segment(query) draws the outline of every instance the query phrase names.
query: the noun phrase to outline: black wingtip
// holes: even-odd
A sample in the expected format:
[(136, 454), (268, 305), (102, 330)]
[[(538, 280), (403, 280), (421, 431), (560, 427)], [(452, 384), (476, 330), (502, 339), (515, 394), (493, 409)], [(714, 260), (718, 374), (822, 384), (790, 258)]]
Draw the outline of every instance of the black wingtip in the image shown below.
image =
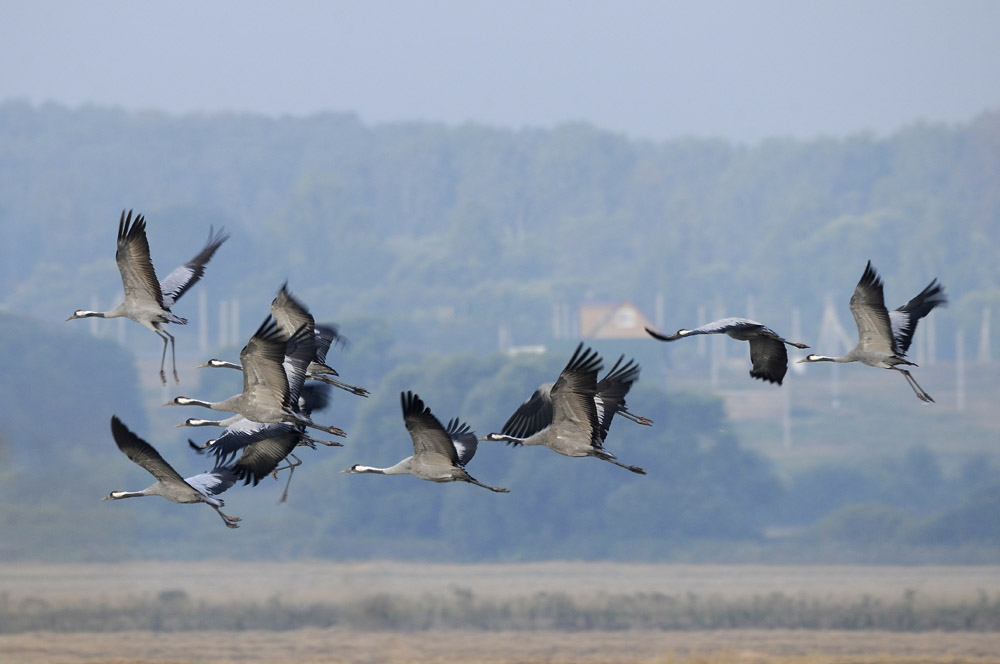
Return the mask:
[(581, 341), (574, 352), (564, 371), (578, 371), (583, 373), (600, 371), (603, 367), (603, 361), (598, 353), (593, 349), (589, 347), (584, 348), (584, 343)]
[(748, 372), (752, 378), (759, 379), (763, 381), (772, 383), (776, 384), (780, 386), (782, 384), (784, 376), (778, 377), (777, 378), (771, 375), (753, 371)]
[(112, 415), (110, 422), (111, 433), (120, 450), (122, 446), (127, 445), (132, 441), (139, 438), (136, 434), (131, 431), (116, 415)]
[(873, 266), (871, 260), (869, 259), (866, 265), (866, 267), (860, 280), (859, 281), (859, 285), (863, 285), (877, 287), (882, 287), (882, 280)]
[(118, 236), (119, 240), (130, 237), (145, 231), (145, 222), (144, 215), (138, 214), (133, 218), (134, 211), (130, 208), (127, 212), (123, 209), (120, 219)]
[(281, 331), (273, 317), (269, 314), (264, 320), (253, 336), (259, 339), (268, 340), (282, 339)]
[(429, 412), (429, 408), (426, 408), (424, 403), (418, 395), (411, 391), (401, 392), (401, 404), (404, 418), (411, 415), (420, 414), (425, 412)]

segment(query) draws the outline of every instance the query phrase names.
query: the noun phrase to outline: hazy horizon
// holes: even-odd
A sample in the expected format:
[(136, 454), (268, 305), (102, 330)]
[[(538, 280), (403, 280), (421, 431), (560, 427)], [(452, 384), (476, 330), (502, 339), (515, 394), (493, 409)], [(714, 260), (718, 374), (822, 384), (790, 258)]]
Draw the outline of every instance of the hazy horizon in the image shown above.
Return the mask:
[(548, 127), (578, 120), (635, 138), (718, 137), (747, 143), (771, 136), (806, 138), (862, 132), (886, 133), (915, 122), (961, 123), (1000, 105), (1000, 86), (995, 85), (1000, 42), (992, 35), (1000, 17), (1000, 4), (986, 1), (920, 3), (724, 2), (699, 4), (634, 1), (622, 5), (597, 1), (372, 3), (304, 2), (289, 6), (256, 1), (134, 3), (112, 0), (84, 3), (1, 1), (0, 53), (11, 66), (0, 69), (0, 101), (54, 102), (73, 107), (90, 104), (179, 114), (233, 112), (302, 116), (322, 112), (353, 112), (370, 124), (404, 121), (483, 124), (504, 127)]

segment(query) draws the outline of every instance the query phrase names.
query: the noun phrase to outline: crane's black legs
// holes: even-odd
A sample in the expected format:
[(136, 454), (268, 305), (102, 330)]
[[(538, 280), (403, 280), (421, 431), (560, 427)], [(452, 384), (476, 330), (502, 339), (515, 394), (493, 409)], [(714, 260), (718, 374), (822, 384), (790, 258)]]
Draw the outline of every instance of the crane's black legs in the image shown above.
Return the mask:
[(238, 524), (241, 520), (239, 517), (228, 516), (221, 511), (221, 509), (209, 503), (208, 504), (215, 509), (222, 519), (227, 527), (234, 529), (239, 527)]
[(332, 441), (323, 440), (311, 437), (302, 432), (301, 437), (303, 441), (307, 441), (307, 443), (317, 444), (321, 444), (327, 446), (343, 446), (343, 444), (338, 442)]
[(892, 367), (897, 371), (903, 374), (909, 384), (915, 393), (917, 397), (926, 402), (934, 403), (934, 399), (925, 391), (919, 385), (912, 376), (909, 371), (896, 367)]
[(167, 351), (168, 338), (162, 330), (156, 330), (156, 332), (163, 342), (163, 349), (161, 357), (160, 377), (163, 385), (167, 384), (164, 368), (166, 351)]
[(623, 464), (616, 460), (616, 457), (602, 448), (594, 448), (588, 456), (592, 456), (608, 462), (628, 470), (634, 473), (645, 475), (647, 473), (641, 467)]
[(289, 469), (289, 474), (283, 492), (278, 502), (278, 504), (284, 503), (287, 499), (288, 491), (294, 470), (295, 467), (302, 465), (301, 460), (293, 454), (289, 453), (285, 460), (287, 465), (280, 468), (276, 468), (271, 474), (277, 479), (277, 474), (280, 470)]
[(633, 414), (625, 408), (621, 408), (616, 412), (623, 417), (641, 425), (651, 426), (654, 423), (651, 419)]
[[(300, 424), (320, 430), (333, 435), (346, 436), (346, 432), (334, 426), (326, 426), (314, 423), (310, 420), (304, 420), (300, 419), (295, 421), (295, 423)], [(323, 444), (330, 444), (332, 443), (326, 442)]]
[(466, 473), (465, 481), (487, 489), (494, 492), (503, 493), (509, 493), (509, 489), (504, 488), (500, 487), (495, 487), (484, 484), (474, 478)]
[(626, 469), (634, 473), (645, 475), (647, 473), (641, 467), (623, 464), (613, 459), (603, 459), (613, 464)]
[(310, 376), (310, 378), (323, 382), (338, 388), (352, 393), (359, 396), (365, 397), (369, 397), (369, 391), (363, 387), (357, 386), (352, 386), (322, 374), (315, 374)]
[(173, 375), (178, 384), (179, 380), (176, 368), (176, 363), (174, 337), (167, 330), (157, 329), (156, 332), (163, 341), (163, 351), (161, 357), (160, 377), (163, 384), (166, 385), (167, 381), (164, 367), (165, 363), (165, 358), (168, 342), (171, 348)]

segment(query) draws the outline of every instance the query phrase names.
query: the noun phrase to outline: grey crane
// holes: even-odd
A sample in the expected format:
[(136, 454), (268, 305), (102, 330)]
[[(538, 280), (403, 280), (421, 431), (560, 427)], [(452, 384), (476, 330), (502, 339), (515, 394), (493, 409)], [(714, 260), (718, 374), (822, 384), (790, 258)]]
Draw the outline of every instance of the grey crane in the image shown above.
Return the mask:
[[(279, 471), (289, 469), (289, 474), (278, 504), (286, 501), (294, 469), (303, 462), (292, 452), (297, 446), (307, 446), (315, 449), (316, 444), (331, 446), (343, 446), (339, 442), (319, 440), (307, 435), (303, 426), (286, 423), (256, 423), (241, 417), (229, 426), (217, 439), (210, 440), (203, 445), (198, 445), (189, 439), (189, 445), (201, 454), (211, 452), (219, 463), (226, 463), (239, 452), (241, 456), (230, 466), (236, 479), (255, 486), (267, 475), (272, 474), (276, 478)], [(324, 384), (304, 385), (299, 398), (299, 410), (310, 417), (314, 411), (325, 409), (329, 402), (329, 386)], [(204, 426), (206, 421), (199, 421), (198, 426)], [(283, 461), (287, 465), (278, 468)]]
[(811, 354), (802, 359), (800, 363), (825, 361), (843, 363), (858, 361), (870, 366), (898, 371), (904, 376), (918, 398), (925, 402), (934, 402), (930, 395), (919, 386), (908, 370), (900, 366), (918, 366), (905, 358), (918, 322), (936, 307), (948, 304), (942, 285), (938, 284), (936, 278), (919, 294), (894, 311), (888, 311), (884, 303), (883, 282), (869, 260), (850, 300), (850, 308), (858, 329), (859, 341), (855, 347), (840, 357), (833, 357)]
[[(240, 417), (260, 423), (287, 423), (301, 425), (341, 436), (347, 435), (337, 427), (316, 424), (306, 413), (298, 412), (298, 393), (301, 388), (307, 366), (312, 356), (313, 335), (303, 326), (289, 339), (269, 315), (241, 351), (240, 358), (243, 369), (243, 391), (220, 402), (214, 402), (179, 396), (163, 405), (200, 406), (214, 410), (236, 413), (233, 417), (213, 423), (222, 426), (228, 426), (238, 421)], [(210, 422), (190, 418), (182, 424), (189, 426), (199, 426)]]
[[(360, 396), (369, 397), (369, 391), (362, 387), (349, 385), (331, 377), (340, 375), (326, 364), (326, 356), (331, 345), (335, 343), (341, 344), (346, 343), (336, 326), (316, 324), (313, 317), (305, 306), (289, 292), (286, 283), (281, 288), (271, 304), (270, 309), (279, 329), (290, 337), (302, 326), (314, 333), (315, 341), (314, 353), (306, 369), (306, 378), (323, 382)], [(242, 370), (242, 365), (214, 358), (199, 366), (199, 368), (212, 367)]]
[[(619, 404), (623, 402), (626, 389), (619, 395), (607, 391), (603, 399), (598, 397), (597, 376), (602, 367), (601, 357), (581, 342), (555, 382), (543, 384), (514, 413), (503, 426), (501, 433), (491, 433), (479, 440), (501, 441), (514, 445), (542, 445), (560, 454), (572, 457), (595, 457), (639, 474), (646, 474), (641, 467), (620, 463), (615, 455), (604, 449), (604, 444), (612, 418)], [(631, 386), (630, 381), (620, 383)]]
[(183, 479), (162, 457), (153, 446), (129, 430), (116, 415), (111, 417), (111, 431), (118, 448), (131, 460), (151, 474), (157, 481), (152, 485), (140, 491), (113, 491), (101, 500), (117, 500), (126, 498), (159, 495), (172, 502), (181, 504), (204, 503), (212, 507), (220, 516), (227, 527), (237, 529), (240, 518), (226, 515), (221, 510), (225, 502), (217, 496), (234, 484), (236, 478), (230, 468), (218, 465), (211, 471)]
[(94, 317), (106, 318), (127, 317), (156, 333), (163, 341), (160, 374), (163, 385), (167, 382), (164, 367), (168, 341), (171, 348), (174, 381), (179, 382), (176, 367), (174, 337), (164, 327), (167, 323), (186, 324), (187, 320), (172, 313), (170, 308), (192, 286), (202, 277), (206, 265), (229, 235), (222, 230), (217, 234), (210, 228), (208, 240), (200, 252), (188, 262), (172, 271), (162, 280), (158, 281), (152, 264), (145, 229), (145, 217), (140, 214), (133, 219), (131, 210), (127, 214), (123, 211), (120, 219), (117, 242), (116, 260), (121, 276), (124, 292), (124, 300), (109, 311), (76, 310), (67, 320)]
[(725, 334), (734, 339), (749, 342), (752, 368), (750, 372), (751, 377), (774, 383), (781, 384), (787, 372), (788, 357), (785, 344), (801, 349), (808, 348), (806, 344), (788, 341), (763, 324), (746, 318), (729, 317), (714, 321), (693, 329), (681, 329), (671, 335), (664, 335), (648, 327), (645, 328), (648, 334), (661, 341), (673, 341), (684, 337), (705, 334)]
[[(464, 481), (500, 493), (509, 493), (507, 488), (489, 486), (475, 479), (463, 468), (475, 452), (475, 447), (468, 438), (476, 439), (468, 427), (454, 418), (446, 429), (419, 397), (411, 391), (401, 393), (401, 403), (404, 422), (412, 440), (414, 453), (391, 467), (381, 468), (356, 464), (340, 473), (371, 473), (388, 475), (409, 474), (424, 480), (442, 482)], [(462, 454), (458, 451), (457, 446), (463, 447)], [(459, 439), (456, 445), (455, 436)]]

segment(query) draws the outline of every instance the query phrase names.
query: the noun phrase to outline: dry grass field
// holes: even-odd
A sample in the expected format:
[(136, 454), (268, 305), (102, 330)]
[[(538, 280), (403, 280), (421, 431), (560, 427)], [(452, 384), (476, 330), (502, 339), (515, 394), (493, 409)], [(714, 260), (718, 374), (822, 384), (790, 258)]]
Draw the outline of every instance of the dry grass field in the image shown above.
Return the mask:
[(1000, 662), (1000, 634), (946, 633), (827, 632), (784, 630), (738, 630), (686, 632), (492, 632), (438, 631), (411, 633), (364, 632), (335, 629), (301, 629), (287, 632), (193, 632), (173, 633), (131, 632), (107, 634), (65, 634), (48, 632), (0, 636), (0, 662), (24, 664), (128, 663), (133, 664), (227, 664), (245, 662), (260, 664), (309, 664), (328, 663), (365, 664), (379, 662), (454, 664), (480, 662), (489, 664), (538, 663), (751, 664), (755, 662), (776, 662), (788, 664), (827, 664), (855, 662), (886, 664), (995, 664)]
[[(609, 563), (553, 563), (464, 565), (375, 562), (344, 564), (319, 561), (279, 563), (171, 562), (72, 565), (0, 564), (0, 595), (9, 606), (34, 602), (53, 609), (85, 603), (156, 602), (164, 596), (183, 594), (185, 605), (259, 602), (263, 606), (359, 601), (376, 596), (419, 599), (433, 594), (496, 600), (558, 593), (582, 602), (609, 594), (625, 596), (656, 593), (733, 600), (781, 594), (833, 601), (864, 596), (894, 600), (908, 592), (932, 602), (972, 602), (986, 594), (995, 597), (1000, 589), (1000, 567), (901, 567), (613, 564)], [(897, 631), (813, 629), (538, 629), (511, 631), (483, 629), (363, 629), (340, 625), (291, 629), (68, 631), (55, 628), (15, 632), (0, 625), (0, 662), (78, 664), (82, 662), (186, 663), (371, 662), (588, 662), (659, 662), (673, 664), (715, 664), (765, 662), (816, 664), (851, 662), (907, 663), (1000, 663), (1000, 631)]]

